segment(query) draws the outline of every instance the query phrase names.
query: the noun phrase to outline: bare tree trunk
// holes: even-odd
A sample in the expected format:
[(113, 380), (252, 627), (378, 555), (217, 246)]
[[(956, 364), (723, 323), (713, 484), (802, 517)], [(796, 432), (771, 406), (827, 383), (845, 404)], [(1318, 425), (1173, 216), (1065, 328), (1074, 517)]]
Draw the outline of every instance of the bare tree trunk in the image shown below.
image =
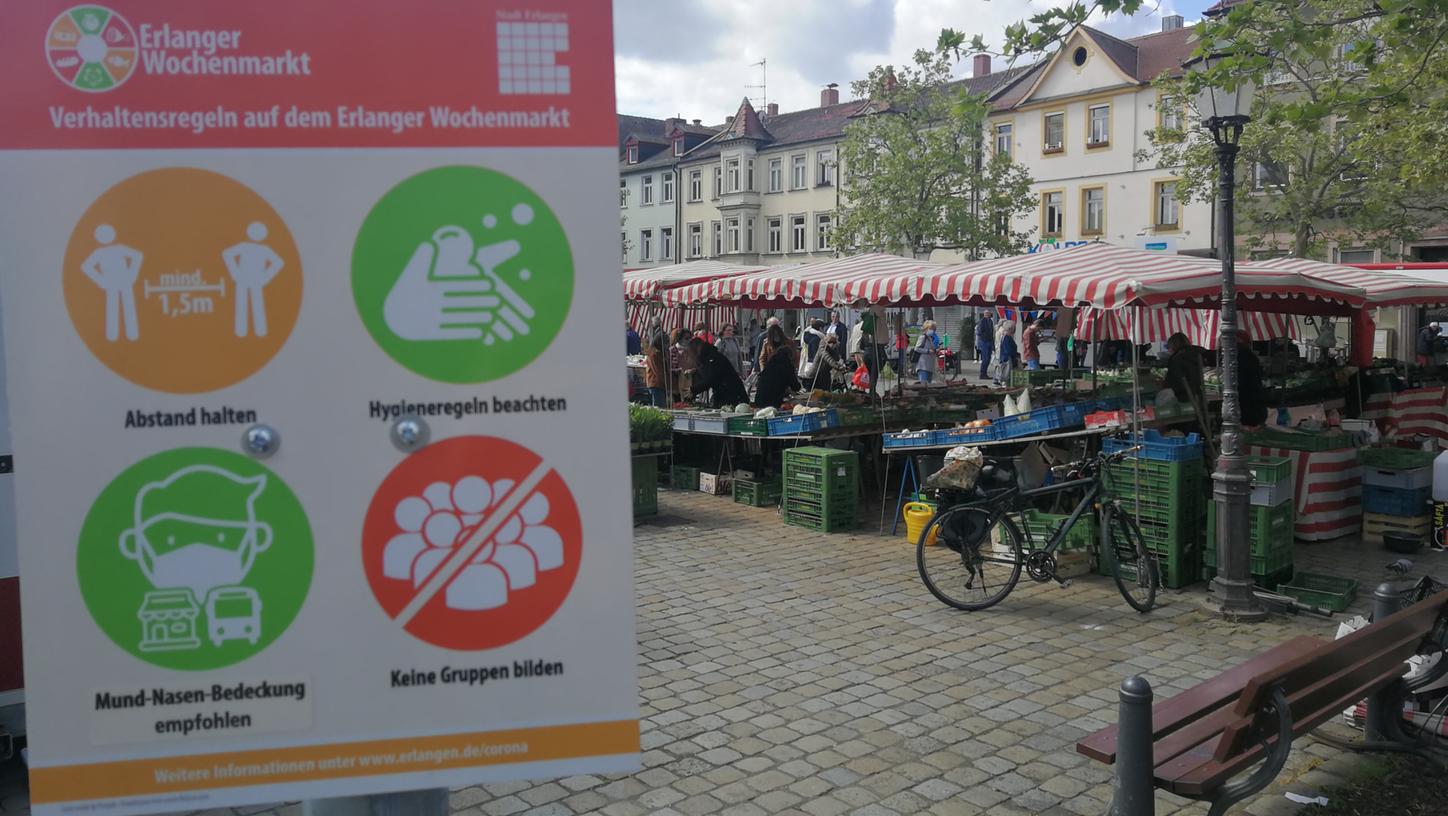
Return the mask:
[(1293, 257), (1306, 258), (1310, 243), (1311, 227), (1311, 222), (1304, 220), (1299, 220), (1295, 226), (1294, 236)]

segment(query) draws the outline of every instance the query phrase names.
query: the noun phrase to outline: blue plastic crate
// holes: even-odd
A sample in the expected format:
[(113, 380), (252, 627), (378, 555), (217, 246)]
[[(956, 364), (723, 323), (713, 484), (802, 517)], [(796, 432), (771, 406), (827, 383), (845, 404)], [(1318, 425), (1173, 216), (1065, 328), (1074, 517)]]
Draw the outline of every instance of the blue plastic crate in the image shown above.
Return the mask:
[(791, 415), (768, 419), (769, 436), (797, 435), (815, 432), (825, 427), (826, 417), (824, 412), (815, 412), (807, 414)]
[(1048, 431), (1061, 428), (1064, 424), (1064, 416), (1061, 406), (1049, 406), (1007, 418), (1014, 421), (1005, 424), (1000, 432), (1000, 439), (1019, 438), (1042, 434)]
[(909, 431), (890, 433), (884, 435), (883, 443), (885, 448), (927, 447), (934, 444), (936, 431), (926, 430), (919, 431)]
[(1364, 511), (1369, 512), (1404, 517), (1422, 516), (1428, 513), (1431, 487), (1409, 489), (1385, 487), (1377, 485), (1366, 484), (1362, 485), (1362, 506)]
[(934, 445), (970, 445), (993, 441), (1000, 438), (995, 424), (979, 428), (953, 428), (934, 431)]
[(1194, 433), (1181, 437), (1166, 437), (1156, 430), (1147, 429), (1141, 437), (1107, 438), (1103, 440), (1103, 453), (1111, 454), (1139, 444), (1142, 448), (1138, 453), (1142, 458), (1163, 461), (1185, 461), (1203, 458), (1203, 448), (1200, 436)]
[(1086, 402), (1068, 403), (1060, 406), (1062, 417), (1062, 428), (1069, 428), (1084, 427), (1086, 414), (1095, 412), (1098, 403), (1091, 401)]
[(824, 411), (824, 427), (829, 428), (837, 428), (841, 426), (841, 422), (838, 410), (834, 408), (829, 408)]

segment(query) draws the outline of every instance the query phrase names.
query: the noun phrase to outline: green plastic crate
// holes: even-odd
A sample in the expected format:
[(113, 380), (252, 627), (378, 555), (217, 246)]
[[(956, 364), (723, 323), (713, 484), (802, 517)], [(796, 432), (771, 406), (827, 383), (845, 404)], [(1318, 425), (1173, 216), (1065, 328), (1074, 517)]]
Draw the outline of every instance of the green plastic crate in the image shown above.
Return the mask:
[(880, 426), (881, 422), (880, 414), (870, 408), (847, 408), (838, 410), (838, 414), (840, 427)]
[(783, 487), (782, 482), (777, 480), (765, 482), (743, 479), (735, 479), (732, 485), (732, 492), (735, 503), (756, 507), (776, 506), (780, 503)]
[(856, 452), (832, 448), (813, 446), (802, 446), (786, 449), (783, 458), (786, 468), (790, 463), (801, 464), (839, 464), (846, 461), (852, 467), (858, 465), (858, 456)]
[(1325, 608), (1337, 612), (1345, 611), (1356, 598), (1358, 582), (1351, 579), (1316, 573), (1303, 572), (1295, 574), (1290, 581), (1279, 586), (1277, 591), (1290, 596), (1307, 605)]
[(1304, 432), (1280, 430), (1270, 427), (1265, 427), (1258, 431), (1244, 434), (1244, 441), (1251, 446), (1307, 451), (1335, 450), (1356, 447), (1355, 435), (1338, 432)]
[[(1291, 565), (1276, 573), (1260, 575), (1252, 574), (1252, 580), (1255, 585), (1268, 590), (1275, 590), (1281, 585), (1292, 580), (1294, 573), (1294, 569)], [(1212, 581), (1216, 575), (1215, 566), (1209, 566), (1204, 564), (1201, 569), (1202, 581)]]
[(853, 496), (849, 497), (836, 497), (832, 499), (809, 495), (802, 495), (790, 490), (786, 487), (781, 500), (786, 509), (794, 509), (811, 514), (824, 514), (832, 517), (848, 515), (853, 517), (858, 506)]
[(815, 513), (803, 509), (793, 508), (786, 506), (783, 513), (785, 523), (792, 526), (796, 526), (820, 532), (830, 533), (855, 529), (857, 521), (854, 513), (836, 515)]
[(1359, 451), (1358, 458), (1361, 465), (1386, 470), (1409, 470), (1432, 465), (1434, 453), (1402, 448), (1364, 448)]
[(1289, 480), (1292, 476), (1292, 461), (1287, 458), (1256, 456), (1248, 456), (1248, 467), (1252, 475), (1254, 484), (1263, 485), (1277, 484)]
[(726, 433), (734, 435), (768, 437), (768, 419), (755, 419), (751, 417), (730, 417), (726, 423)]
[(658, 509), (658, 459), (652, 456), (632, 458), (632, 507), (635, 518), (642, 518), (657, 515)]
[[(1147, 546), (1156, 554), (1159, 581), (1161, 586), (1174, 589), (1182, 588), (1198, 582), (1201, 574), (1200, 563), (1196, 550), (1164, 553)], [(1108, 577), (1114, 576), (1114, 553), (1098, 554), (1098, 574)]]
[[(1292, 547), (1295, 539), (1295, 509), (1291, 502), (1273, 507), (1249, 506), (1249, 522), (1252, 553), (1260, 557), (1270, 550)], [(1207, 503), (1206, 533), (1208, 542), (1215, 546), (1217, 516), (1215, 500)]]
[[(1274, 575), (1290, 569), (1294, 566), (1293, 549), (1289, 546), (1280, 548), (1268, 549), (1259, 555), (1255, 553), (1250, 556), (1250, 572), (1254, 577)], [(1217, 568), (1215, 542), (1202, 549), (1202, 565)]]
[[(1058, 528), (1068, 519), (1068, 515), (1046, 513), (1032, 509), (1028, 509), (1023, 511), (1017, 519), (1027, 539), (1023, 544), (1028, 549), (1044, 549)], [(1067, 533), (1059, 551), (1064, 552), (1095, 549), (1097, 532), (1094, 516), (1088, 513), (1082, 515)]]
[(1044, 385), (1054, 382), (1072, 379), (1072, 371), (1068, 369), (1045, 368), (1032, 370), (1032, 369), (1014, 369), (1011, 373), (1010, 386), (1015, 387), (1027, 387)]
[(675, 465), (670, 470), (671, 479), (670, 484), (674, 489), (691, 490), (697, 490), (699, 485), (700, 468), (694, 467)]

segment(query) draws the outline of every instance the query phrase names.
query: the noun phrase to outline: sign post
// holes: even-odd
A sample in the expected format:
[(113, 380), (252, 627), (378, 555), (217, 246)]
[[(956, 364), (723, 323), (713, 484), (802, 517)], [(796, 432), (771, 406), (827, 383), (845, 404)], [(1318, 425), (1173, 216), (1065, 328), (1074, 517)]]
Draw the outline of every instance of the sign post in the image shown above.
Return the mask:
[(617, 170), (609, 3), (590, 0), (451, 0), (198, 3), (187, 0), (10, 3), (0, 13), (0, 65), (13, 80), (0, 100), (0, 285), (17, 477), (16, 496), (33, 806), (38, 815), (97, 808), (123, 814), (431, 789), (516, 778), (633, 770), (639, 759), (624, 379), (583, 361), (615, 330), (620, 291), (612, 199)]

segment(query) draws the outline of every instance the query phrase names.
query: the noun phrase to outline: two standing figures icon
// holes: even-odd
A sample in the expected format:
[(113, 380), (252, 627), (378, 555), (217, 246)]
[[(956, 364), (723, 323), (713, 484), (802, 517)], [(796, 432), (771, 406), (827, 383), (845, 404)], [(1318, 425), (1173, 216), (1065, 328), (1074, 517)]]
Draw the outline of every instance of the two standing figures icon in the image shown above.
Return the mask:
[[(140, 334), (135, 292), (145, 254), (133, 247), (117, 242), (117, 230), (110, 224), (101, 224), (94, 230), (94, 238), (99, 245), (81, 264), (82, 272), (105, 293), (105, 338), (112, 343), (118, 341), (123, 332), (128, 341), (137, 341)], [(225, 249), (221, 254), (224, 265), (234, 283), (234, 331), (237, 337), (265, 337), (268, 331), (263, 290), (282, 270), (284, 262), (277, 252), (264, 242), (269, 234), (266, 225), (258, 221), (248, 225), (246, 232), (248, 240)]]

